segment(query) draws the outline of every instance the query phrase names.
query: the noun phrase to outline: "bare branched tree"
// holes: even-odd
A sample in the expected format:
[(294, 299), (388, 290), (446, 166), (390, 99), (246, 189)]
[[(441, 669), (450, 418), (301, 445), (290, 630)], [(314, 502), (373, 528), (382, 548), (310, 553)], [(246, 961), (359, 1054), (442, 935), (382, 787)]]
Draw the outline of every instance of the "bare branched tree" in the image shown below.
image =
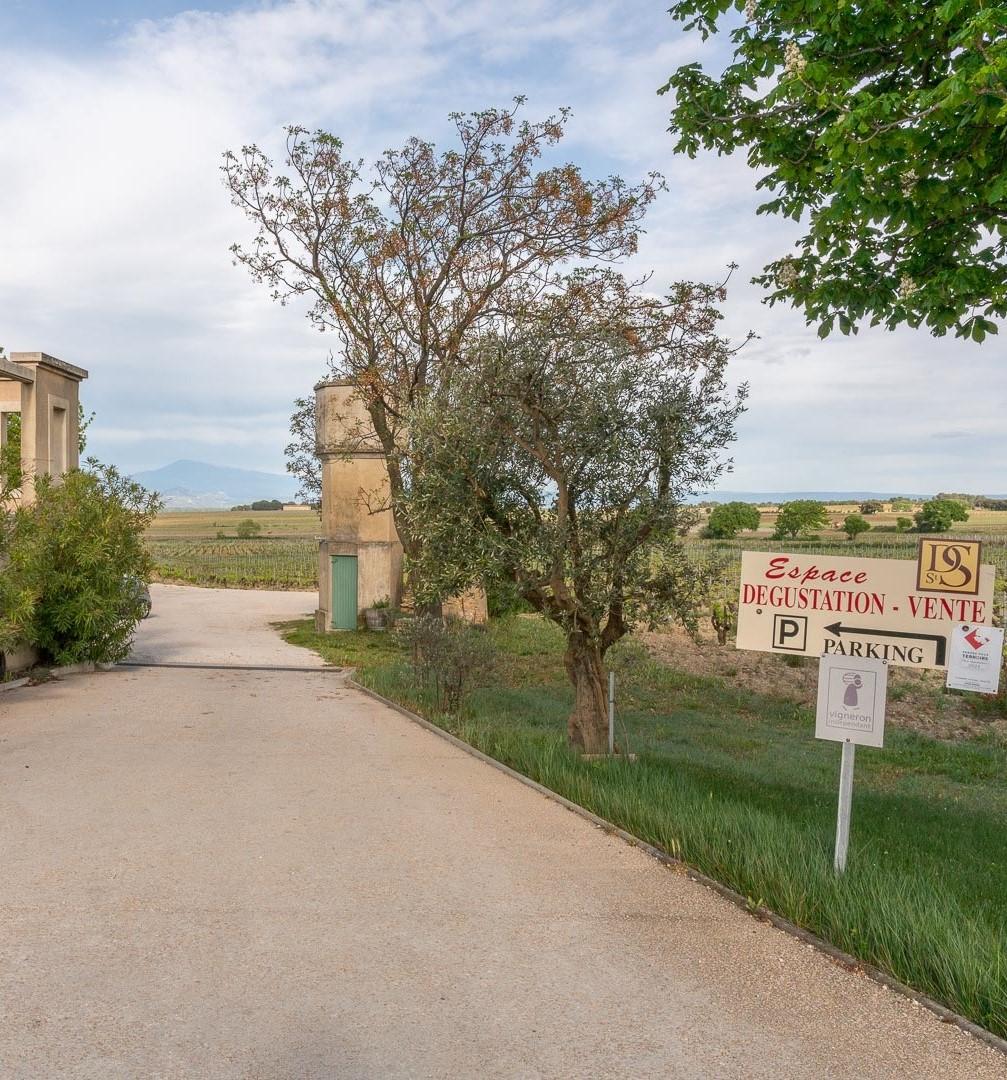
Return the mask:
[(542, 168), (540, 157), (562, 139), (568, 112), (536, 122), (519, 119), (520, 98), (513, 108), (453, 115), (457, 144), (439, 154), (432, 143), (411, 137), (401, 149), (390, 150), (369, 167), (344, 156), (341, 141), (328, 133), (289, 127), (284, 166), (278, 169), (256, 145), (225, 154), (223, 172), (233, 200), (258, 227), (251, 247), (233, 246), (235, 258), (282, 303), (301, 296), (309, 301), (311, 321), (339, 337), (339, 374), (355, 379), (387, 461), (393, 513), (407, 556), (417, 556), (421, 542), (400, 510), (410, 454), (409, 416), (428, 388), (451, 376), (461, 363), (470, 336), (550, 288), (564, 263), (620, 259), (636, 250), (641, 220), (661, 181), (655, 174), (634, 187), (617, 177), (591, 181), (571, 163)]

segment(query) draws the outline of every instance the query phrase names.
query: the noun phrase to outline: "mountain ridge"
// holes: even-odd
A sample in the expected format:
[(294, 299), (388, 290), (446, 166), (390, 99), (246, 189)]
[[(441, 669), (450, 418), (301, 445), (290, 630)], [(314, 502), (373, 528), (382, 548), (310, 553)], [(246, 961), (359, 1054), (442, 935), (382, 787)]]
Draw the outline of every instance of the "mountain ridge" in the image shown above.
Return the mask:
[(298, 485), (297, 479), (288, 475), (214, 465), (189, 459), (180, 459), (162, 467), (134, 472), (131, 478), (149, 489), (160, 493), (167, 509), (221, 509), (258, 500), (278, 499), (282, 502), (294, 501)]

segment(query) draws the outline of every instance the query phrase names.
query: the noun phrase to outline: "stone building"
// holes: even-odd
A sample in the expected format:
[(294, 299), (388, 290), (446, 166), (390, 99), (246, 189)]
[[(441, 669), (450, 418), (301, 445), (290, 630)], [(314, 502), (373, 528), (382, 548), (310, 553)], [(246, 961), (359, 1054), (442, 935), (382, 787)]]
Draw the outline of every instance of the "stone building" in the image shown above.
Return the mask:
[(346, 380), (326, 380), (315, 385), (317, 452), (321, 465), (322, 489), (321, 528), (319, 551), (319, 606), (315, 621), (319, 630), (356, 629), (360, 612), (382, 601), (396, 607), (401, 603), (402, 549), (388, 504), (389, 484), (383, 453), (363, 404), (356, 398), (354, 383)]
[(21, 420), (21, 465), (24, 479), (18, 501), (25, 503), (32, 501), (35, 477), (45, 474), (58, 476), (79, 465), (79, 383), (88, 376), (87, 371), (41, 352), (14, 352), (7, 358), (0, 358), (0, 445), (6, 445), (9, 415), (19, 413)]
[[(319, 631), (356, 629), (362, 610), (384, 601), (394, 608), (403, 606), (402, 572), (403, 552), (390, 507), (390, 489), (384, 454), (373, 430), (367, 410), (356, 394), (354, 382), (347, 380), (327, 380), (316, 384), (316, 451), (321, 463), (322, 497), (319, 555), (319, 603), (315, 624)], [(445, 612), (476, 622), (485, 622), (487, 614), (485, 593), (478, 589), (445, 603)]]

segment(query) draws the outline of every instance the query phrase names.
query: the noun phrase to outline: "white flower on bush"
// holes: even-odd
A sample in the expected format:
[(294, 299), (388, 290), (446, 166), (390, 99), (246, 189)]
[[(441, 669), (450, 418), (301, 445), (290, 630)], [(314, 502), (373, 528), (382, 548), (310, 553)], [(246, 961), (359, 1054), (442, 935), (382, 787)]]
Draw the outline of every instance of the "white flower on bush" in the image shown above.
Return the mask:
[(898, 294), (901, 300), (908, 300), (918, 290), (918, 286), (908, 274), (903, 273), (898, 288)]
[(755, 19), (757, 4), (757, 0), (746, 0), (744, 8), (744, 13), (747, 20), (752, 21)]
[(909, 198), (914, 194), (916, 183), (918, 178), (915, 170), (909, 169), (902, 174), (901, 181), (901, 186), (904, 197)]

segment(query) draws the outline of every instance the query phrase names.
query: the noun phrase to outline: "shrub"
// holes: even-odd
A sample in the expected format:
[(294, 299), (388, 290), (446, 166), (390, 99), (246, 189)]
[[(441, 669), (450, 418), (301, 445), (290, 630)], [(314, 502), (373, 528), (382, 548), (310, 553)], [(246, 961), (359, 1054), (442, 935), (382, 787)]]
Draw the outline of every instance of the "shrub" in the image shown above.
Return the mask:
[(251, 539), (257, 536), (262, 530), (261, 524), (251, 519), (244, 519), (236, 526), (236, 534), (239, 539)]
[(704, 532), (708, 538), (719, 539), (732, 539), (742, 530), (754, 531), (758, 529), (760, 524), (760, 513), (757, 506), (738, 501), (720, 505), (712, 509)]
[(422, 615), (397, 623), (396, 632), (409, 651), (414, 679), (417, 685), (431, 691), (436, 709), (447, 714), (456, 714), (468, 693), (476, 687), (485, 683), (496, 667), (496, 650), (485, 629), (460, 620), (429, 615)]
[(778, 514), (774, 534), (774, 539), (794, 538), (808, 535), (828, 525), (828, 517), (825, 505), (818, 500), (796, 500), (782, 505)]
[(871, 525), (865, 519), (861, 514), (850, 514), (845, 519), (842, 526), (849, 540), (853, 540), (859, 535), (871, 529)]
[(8, 647), (18, 641), (33, 645), (58, 664), (118, 662), (127, 655), (137, 623), (143, 614), (138, 581), (149, 581), (151, 567), (142, 536), (160, 507), (159, 498), (118, 473), (114, 468), (89, 461), (85, 470), (73, 470), (57, 480), (44, 475), (36, 479), (34, 502), (15, 511), (5, 543), (7, 564), (0, 579), (0, 645)]
[(737, 603), (724, 600), (714, 601), (711, 607), (711, 622), (716, 633), (719, 645), (726, 646), (729, 633), (735, 629), (737, 624)]
[(921, 532), (943, 532), (949, 530), (954, 522), (967, 522), (969, 515), (969, 509), (962, 503), (954, 499), (935, 498), (925, 502), (920, 511), (914, 515), (917, 528)]
[(883, 511), (884, 507), (883, 503), (878, 500), (868, 500), (860, 504), (860, 513), (864, 515), (871, 515), (879, 513)]
[(912, 518), (904, 516), (897, 517), (895, 527), (898, 532), (906, 532), (912, 529), (914, 523)]

